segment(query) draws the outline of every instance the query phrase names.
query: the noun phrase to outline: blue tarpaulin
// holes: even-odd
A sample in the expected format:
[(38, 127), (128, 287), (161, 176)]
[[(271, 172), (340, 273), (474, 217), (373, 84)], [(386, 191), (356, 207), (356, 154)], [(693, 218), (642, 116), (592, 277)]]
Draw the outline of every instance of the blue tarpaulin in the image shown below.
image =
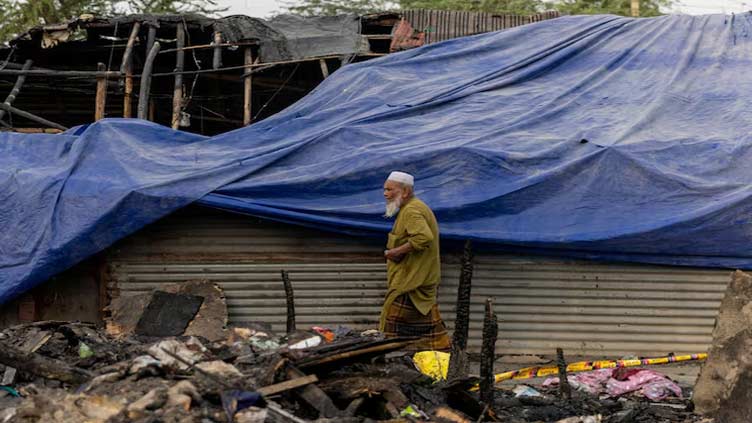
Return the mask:
[(666, 16), (641, 20), (613, 16), (565, 17), (494, 33), (456, 39), (341, 68), (303, 99), (281, 113), (249, 127), (210, 138), (171, 130), (145, 121), (108, 119), (58, 135), (1, 134), (0, 144), (0, 302), (4, 302), (152, 222), (192, 202), (267, 218), (342, 232), (384, 234), (392, 223), (383, 218), (382, 182), (391, 169), (414, 173), (418, 195), (434, 209), (444, 238), (471, 239), (509, 250), (608, 260), (718, 267), (752, 267), (752, 16)]

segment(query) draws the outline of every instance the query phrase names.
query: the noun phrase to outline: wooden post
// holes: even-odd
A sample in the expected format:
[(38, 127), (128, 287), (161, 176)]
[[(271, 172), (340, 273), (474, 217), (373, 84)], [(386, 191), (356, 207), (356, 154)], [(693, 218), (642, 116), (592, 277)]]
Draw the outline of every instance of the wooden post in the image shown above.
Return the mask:
[[(244, 104), (243, 125), (246, 126), (250, 124), (252, 120), (252, 74), (247, 74), (244, 79)], [(249, 46), (244, 49), (244, 64), (248, 66), (252, 65), (253, 61), (252, 52), (252, 48)]]
[(214, 32), (214, 40), (213, 63), (213, 69), (218, 69), (222, 67), (222, 46), (221, 48), (222, 41), (222, 37), (220, 32)]
[[(94, 119), (95, 121), (103, 119), (105, 116), (106, 94), (107, 92), (107, 80), (105, 76), (97, 78), (96, 88), (95, 109), (95, 114)], [(98, 63), (97, 68), (100, 73), (106, 71), (106, 67), (104, 63)]]
[[(175, 76), (173, 97), (172, 126), (173, 129), (178, 129), (181, 118), (183, 92), (182, 91), (183, 77), (181, 73), (177, 73)], [(185, 42), (185, 35), (182, 23), (178, 23), (176, 30), (176, 48), (178, 49), (176, 52), (176, 72), (182, 72), (184, 68), (184, 59), (185, 53), (183, 49)]]
[(482, 340), (480, 364), (480, 373), (481, 377), (480, 386), (480, 398), (491, 411), (493, 411), (494, 387), (495, 381), (493, 364), (495, 360), (495, 345), (498, 334), (498, 324), (497, 317), (493, 310), (493, 300), (489, 297), (486, 301), (482, 336)]
[[(18, 76), (16, 81), (9, 95), (5, 98), (4, 104), (10, 106), (15, 99), (24, 83), (26, 78), (26, 74), (22, 74)], [(33, 61), (29, 59), (30, 60), (26, 60), (21, 70), (25, 71), (30, 69), (32, 65)], [(6, 112), (4, 109), (0, 109), (0, 119), (2, 119)]]
[(124, 98), (123, 117), (128, 118), (132, 117), (132, 95), (133, 89), (132, 66), (133, 49), (140, 30), (140, 22), (135, 22), (132, 28), (121, 63), (120, 73), (125, 76), (124, 86)]
[(635, 17), (639, 17), (640, 15), (640, 1), (638, 0), (631, 0), (631, 16)]
[(295, 315), (294, 302), (294, 295), (292, 286), (290, 282), (288, 273), (282, 269), (281, 274), (284, 286), (287, 308), (287, 324), (286, 328), (288, 334), (293, 333), (296, 329)]
[(149, 25), (148, 29), (147, 38), (146, 50), (144, 51), (148, 54), (151, 50), (153, 46), (156, 41), (156, 30), (157, 28), (155, 26)]
[(324, 80), (325, 79), (329, 76), (329, 70), (325, 59), (320, 59), (319, 62), (321, 69)]
[(155, 59), (160, 49), (160, 43), (155, 41), (147, 56), (142, 73), (139, 93), (138, 114), (138, 119), (146, 119), (148, 111), (150, 90), (152, 70)]
[(557, 363), (559, 379), (559, 391), (562, 398), (567, 399), (571, 399), (571, 390), (570, 386), (568, 382), (567, 373), (567, 365), (564, 357), (562, 348), (556, 348), (557, 359)]
[(472, 276), (473, 270), (473, 256), (471, 243), (468, 239), (465, 243), (462, 257), (460, 279), (457, 293), (456, 314), (452, 343), (452, 347), (447, 379), (452, 380), (466, 378), (469, 372), (467, 356), (466, 352), (469, 327)]

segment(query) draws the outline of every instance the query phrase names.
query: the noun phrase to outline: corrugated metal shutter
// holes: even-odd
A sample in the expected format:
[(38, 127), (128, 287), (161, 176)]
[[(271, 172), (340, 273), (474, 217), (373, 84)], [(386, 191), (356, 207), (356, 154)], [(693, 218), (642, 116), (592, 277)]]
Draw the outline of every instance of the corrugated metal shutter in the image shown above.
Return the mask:
[[(298, 327), (347, 325), (355, 328), (376, 327), (384, 292), (385, 272), (380, 254), (383, 249), (380, 240), (334, 235), (246, 217), (192, 208), (155, 224), (114, 247), (110, 253), (111, 290), (117, 295), (146, 291), (165, 283), (177, 283), (188, 280), (205, 279), (221, 284), (227, 296), (231, 322), (269, 322), (278, 332), (285, 329), (285, 301), (279, 271), (288, 270), (295, 292)], [(729, 276), (730, 271), (638, 265), (620, 265), (479, 253), (474, 272), (470, 347), (479, 348), (483, 301), (493, 296), (500, 322), (498, 352), (510, 354), (550, 354), (558, 346), (575, 355), (619, 356), (627, 354), (647, 355), (705, 351), (710, 343), (714, 318)], [(440, 309), (450, 328), (454, 317), (459, 265), (457, 255), (446, 254), (443, 260), (443, 278), (439, 297)]]

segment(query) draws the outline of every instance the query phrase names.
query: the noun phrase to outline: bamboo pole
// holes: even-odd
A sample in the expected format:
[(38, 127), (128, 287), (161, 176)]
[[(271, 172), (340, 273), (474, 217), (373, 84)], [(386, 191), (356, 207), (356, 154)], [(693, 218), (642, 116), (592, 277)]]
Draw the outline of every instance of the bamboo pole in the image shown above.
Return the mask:
[(631, 0), (631, 15), (634, 17), (639, 17), (640, 15), (640, 1), (638, 0)]
[[(182, 74), (177, 73), (175, 76), (173, 99), (172, 122), (172, 128), (176, 130), (179, 126), (182, 108), (182, 104), (183, 92), (182, 93), (183, 78)], [(179, 22), (176, 29), (176, 44), (177, 48), (176, 57), (176, 72), (182, 72), (184, 67), (184, 61), (185, 53), (183, 49), (185, 42), (184, 26)]]
[[(96, 121), (104, 118), (105, 114), (106, 97), (107, 89), (107, 81), (106, 77), (98, 77), (96, 85), (95, 112), (94, 120)], [(106, 69), (106, 66), (102, 63), (98, 63), (98, 71), (103, 73)]]
[[(200, 49), (205, 49), (214, 48), (218, 46), (213, 43), (209, 44), (189, 46), (179, 48), (161, 50), (160, 54), (172, 53), (172, 52), (193, 50)], [(240, 43), (224, 43), (218, 45), (221, 47), (230, 47), (249, 46), (258, 45), (258, 42), (244, 42)]]
[[(250, 124), (252, 120), (252, 75), (247, 75), (244, 79), (244, 105), (243, 122), (243, 126), (246, 126)], [(246, 47), (244, 53), (244, 65), (252, 65), (253, 61), (252, 52), (252, 47)]]
[(4, 110), (11, 113), (18, 115), (25, 118), (42, 124), (50, 127), (59, 129), (64, 131), (68, 129), (68, 128), (54, 122), (45, 119), (33, 114), (16, 108), (12, 106), (8, 105), (4, 103), (0, 103), (0, 109)]
[(320, 59), (319, 62), (321, 69), (324, 80), (325, 79), (329, 76), (329, 70), (325, 59)]
[(132, 117), (132, 103), (133, 81), (132, 67), (133, 59), (132, 60), (134, 46), (140, 30), (140, 22), (134, 22), (121, 63), (120, 74), (125, 76), (124, 85), (124, 98), (123, 117), (128, 118)]
[(153, 65), (160, 48), (160, 42), (155, 42), (149, 52), (145, 62), (141, 77), (140, 89), (139, 93), (138, 114), (138, 119), (146, 119), (147, 117), (149, 102), (150, 89)]
[(218, 69), (222, 67), (222, 37), (221, 32), (214, 32), (214, 40), (213, 65), (213, 69)]
[[(19, 75), (11, 91), (3, 103), (10, 106), (13, 102), (18, 94), (26, 79), (26, 75)], [(27, 70), (31, 68), (33, 61), (29, 59), (30, 60), (26, 60), (21, 70)], [(6, 110), (0, 108), (0, 120), (5, 116)]]

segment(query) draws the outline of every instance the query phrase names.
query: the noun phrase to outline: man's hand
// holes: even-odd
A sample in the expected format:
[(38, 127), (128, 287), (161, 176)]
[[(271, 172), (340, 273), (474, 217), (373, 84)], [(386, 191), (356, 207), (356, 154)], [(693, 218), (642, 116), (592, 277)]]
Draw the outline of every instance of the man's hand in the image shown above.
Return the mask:
[(405, 255), (400, 253), (398, 248), (394, 248), (394, 249), (385, 250), (384, 253), (385, 258), (392, 261), (396, 263), (398, 263), (402, 261)]

